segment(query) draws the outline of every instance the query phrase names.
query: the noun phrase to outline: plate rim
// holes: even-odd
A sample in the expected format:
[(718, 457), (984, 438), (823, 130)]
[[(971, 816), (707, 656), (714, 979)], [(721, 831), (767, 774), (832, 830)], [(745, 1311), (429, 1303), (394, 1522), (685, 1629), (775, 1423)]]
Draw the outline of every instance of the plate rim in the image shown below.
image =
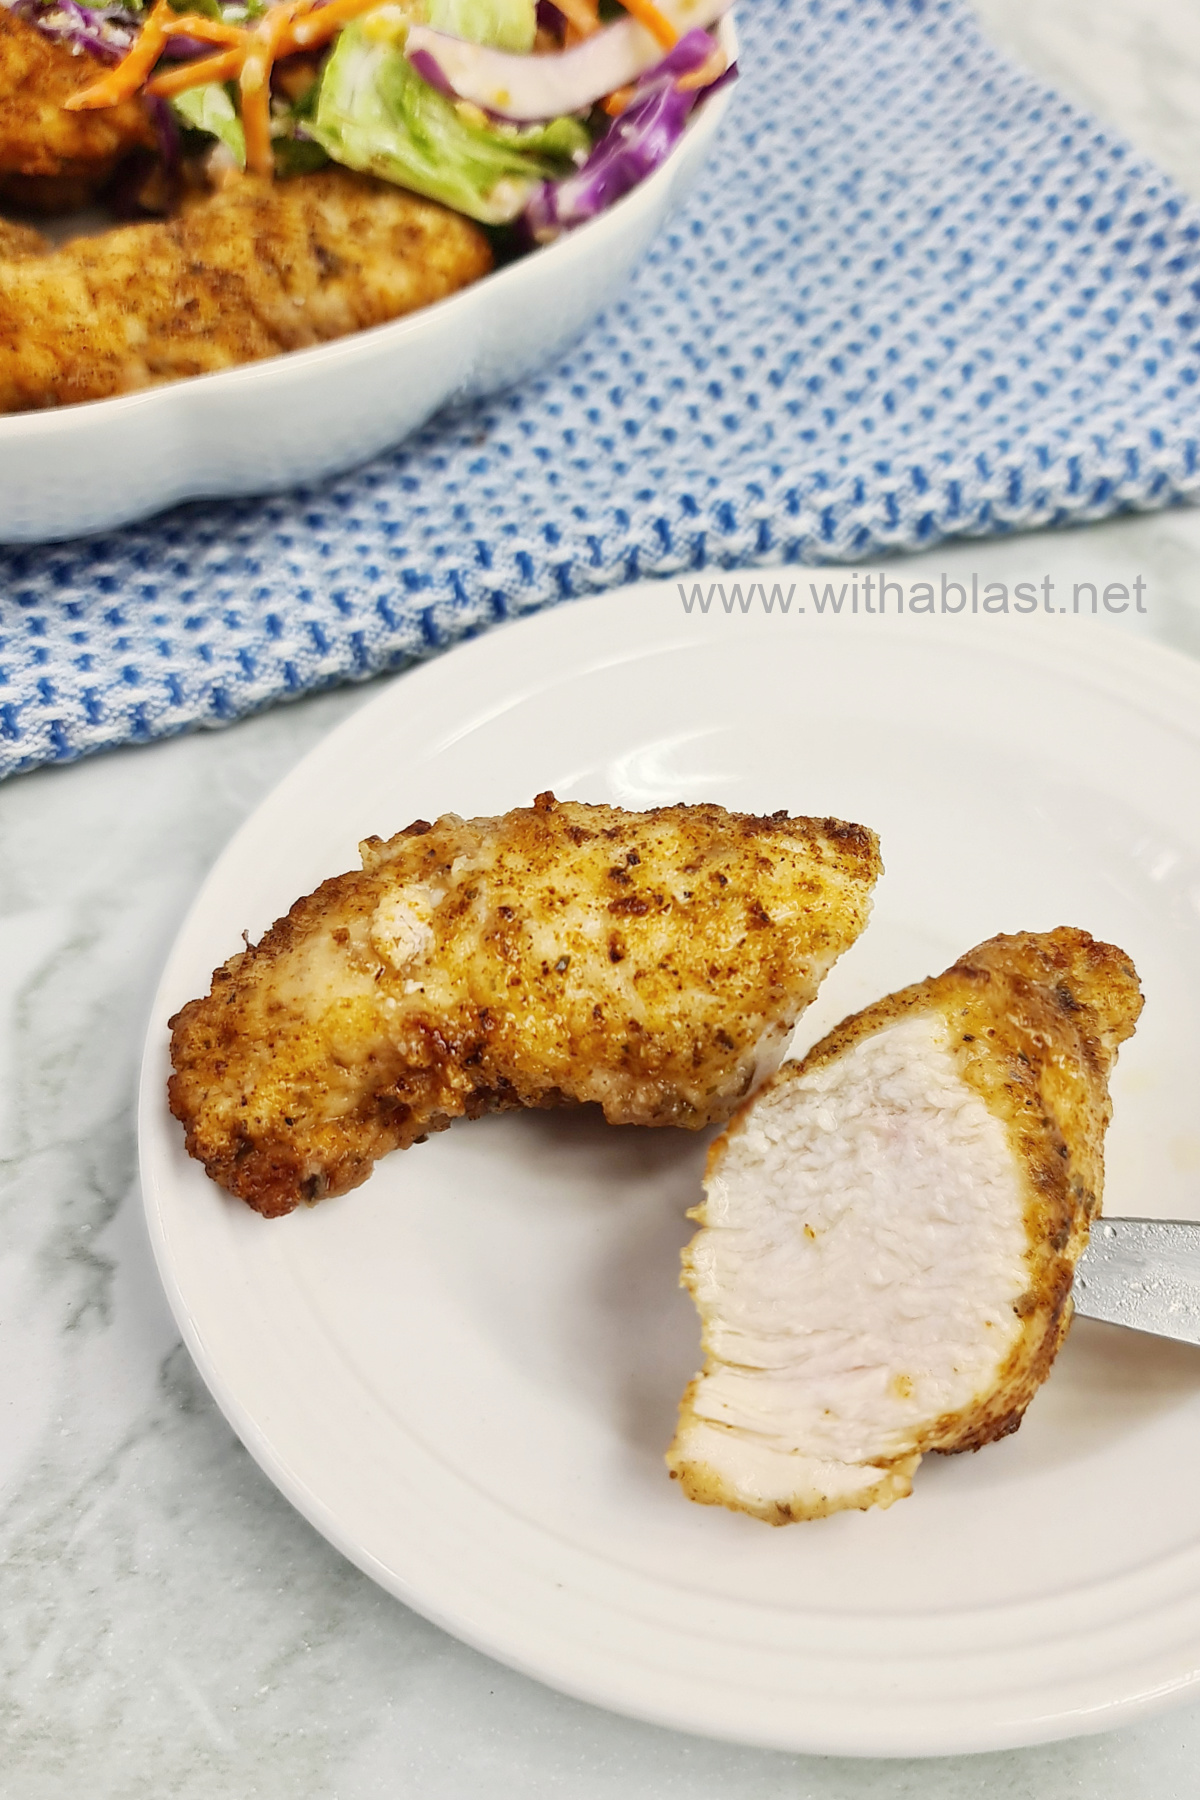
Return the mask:
[[(929, 1741), (863, 1737), (851, 1742), (840, 1729), (824, 1740), (810, 1730), (730, 1729), (680, 1706), (557, 1670), (468, 1621), (386, 1567), (368, 1547), (354, 1539), (322, 1499), (297, 1476), (210, 1355), (202, 1326), (178, 1279), (157, 1194), (146, 1173), (155, 1131), (163, 1132), (162, 1082), (167, 1060), (162, 1029), (172, 968), (180, 945), (266, 806), (286, 803), (288, 791), (303, 786), (309, 764), (371, 732), (373, 718), (395, 706), (401, 692), (408, 715), (436, 708), (443, 688), (453, 689), (465, 662), (519, 666), (526, 658), (521, 646), (533, 635), (582, 639), (578, 661), (513, 690), (498, 680), (505, 699), (489, 714), (473, 714), (461, 730), (466, 733), (539, 691), (585, 671), (644, 659), (647, 654), (721, 635), (780, 631), (776, 616), (676, 616), (673, 624), (653, 619), (647, 602), (671, 594), (676, 582), (646, 581), (526, 615), (386, 680), (378, 691), (317, 742), (260, 800), (232, 834), (206, 875), (173, 938), (151, 1008), (139, 1081), (138, 1142), (143, 1203), (158, 1273), (184, 1341), (221, 1412), (269, 1479), (336, 1549), (386, 1591), (470, 1646), (568, 1695), (657, 1725), (727, 1741), (798, 1753), (890, 1757), (951, 1755), (1019, 1747), (1108, 1729), (1163, 1711), (1200, 1688), (1200, 1647), (1185, 1674), (1097, 1708), (1073, 1707), (1003, 1728)], [(1005, 639), (1043, 668), (1066, 660), (1076, 678), (1098, 676), (1129, 701), (1131, 688), (1156, 687), (1184, 705), (1183, 715), (1168, 722), (1200, 740), (1200, 662), (1171, 647), (1084, 619), (1071, 619), (1058, 637), (1014, 619), (852, 620), (811, 617), (791, 633), (890, 635), (959, 645), (983, 631)], [(606, 617), (614, 606), (624, 606), (631, 629), (624, 645)], [(763, 580), (783, 571), (763, 568), (719, 572), (724, 580)], [(582, 660), (590, 634), (599, 653)]]

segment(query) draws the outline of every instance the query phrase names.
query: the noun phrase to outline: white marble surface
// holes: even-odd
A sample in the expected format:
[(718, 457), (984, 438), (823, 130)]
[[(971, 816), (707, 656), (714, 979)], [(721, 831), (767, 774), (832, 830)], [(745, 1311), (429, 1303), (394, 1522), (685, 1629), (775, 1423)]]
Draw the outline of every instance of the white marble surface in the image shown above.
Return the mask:
[(1200, 196), (1200, 9), (1193, 0), (973, 0), (975, 9), (993, 37), (1059, 89), (1117, 127), (1126, 138), (1156, 159), (1189, 193)]
[[(297, 1800), (443, 1800), (567, 1796), (572, 1800), (958, 1800), (969, 1793), (990, 1800), (1193, 1800), (1200, 1787), (1200, 1705), (1113, 1734), (1013, 1753), (927, 1763), (796, 1758), (715, 1744), (632, 1723), (563, 1698), (465, 1649), (376, 1590), (290, 1510), (234, 1440), (181, 1351), (149, 1258), (136, 1191), (132, 1104), (144, 1019), (164, 952), (202, 875), (233, 828), (301, 753), (362, 699), (353, 690), (308, 700), (230, 729), (22, 777), (0, 788), (0, 1758), (4, 1800)], [(1191, 0), (979, 0), (990, 25), (1200, 189), (1200, 27)], [(932, 568), (1012, 579), (1048, 572), (1060, 581), (1147, 578), (1150, 610), (1111, 628), (1143, 630), (1200, 656), (1200, 514), (1175, 513), (1043, 538), (953, 548), (924, 559)]]

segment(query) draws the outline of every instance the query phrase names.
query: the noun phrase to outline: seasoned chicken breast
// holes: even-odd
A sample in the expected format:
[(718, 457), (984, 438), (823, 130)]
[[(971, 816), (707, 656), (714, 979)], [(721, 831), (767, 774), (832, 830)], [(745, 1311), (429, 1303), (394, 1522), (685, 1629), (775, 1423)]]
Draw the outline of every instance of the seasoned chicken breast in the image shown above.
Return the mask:
[(1136, 973), (1124, 953), (1075, 929), (991, 939), (942, 975), (910, 987), (842, 1023), (801, 1062), (787, 1065), (740, 1111), (710, 1153), (700, 1231), (684, 1255), (684, 1276), (702, 1317), (705, 1367), (686, 1392), (667, 1465), (691, 1499), (743, 1511), (774, 1524), (887, 1504), (910, 1493), (913, 1473), (925, 1452), (972, 1450), (1014, 1431), (1051, 1365), (1069, 1323), (1073, 1270), (1101, 1204), (1104, 1135), (1111, 1113), (1107, 1084), (1119, 1044), (1133, 1032), (1142, 1004)]
[(51, 246), (40, 233), (30, 227), (0, 218), (0, 261), (12, 261), (47, 254)]
[(278, 354), (372, 326), (430, 304), (489, 272), (491, 249), (480, 228), (456, 213), (381, 182), (333, 168), (283, 181), (238, 178), (169, 221), (134, 225), (74, 241), (47, 256), (0, 264), (0, 412), (97, 399)]
[(469, 821), (450, 815), (362, 845), (363, 869), (327, 881), (252, 946), (215, 972), (210, 996), (187, 1004), (173, 1019), (171, 1108), (186, 1128), (188, 1149), (222, 1185), (271, 1217), (363, 1181), (377, 1158), (467, 1114), (594, 1101), (613, 1123), (699, 1127), (726, 1117), (762, 1074), (777, 1066), (791, 1028), (832, 964), (863, 930), (880, 864), (873, 833), (838, 821), (737, 815), (711, 805), (667, 807), (644, 813), (558, 801), (544, 793), (531, 808)]
[(81, 205), (109, 178), (118, 161), (132, 149), (156, 144), (152, 125), (139, 99), (95, 111), (75, 112), (65, 110), (66, 99), (97, 81), (110, 65), (86, 53), (53, 41), (28, 22), (0, 4), (0, 190), (8, 199), (41, 212), (67, 211)]

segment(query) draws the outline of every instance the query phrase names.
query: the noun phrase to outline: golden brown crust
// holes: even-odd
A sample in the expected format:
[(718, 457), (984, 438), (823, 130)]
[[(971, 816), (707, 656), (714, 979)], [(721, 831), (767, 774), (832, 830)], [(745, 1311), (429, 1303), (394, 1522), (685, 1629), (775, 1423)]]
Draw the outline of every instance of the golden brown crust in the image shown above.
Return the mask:
[(478, 227), (451, 211), (381, 182), (336, 168), (282, 182), (239, 178), (171, 220), (118, 228), (99, 237), (78, 239), (39, 259), (0, 264), (0, 412), (98, 399), (279, 354), (377, 325), (432, 303), (485, 275), (492, 266), (490, 245)]
[[(379, 1156), (466, 1116), (518, 1107), (596, 1101), (612, 1121), (696, 1127), (726, 1116), (748, 1088), (763, 1043), (779, 1045), (830, 965), (864, 926), (880, 859), (873, 834), (840, 822), (734, 815), (714, 806), (661, 808), (641, 815), (543, 797), (496, 820), (418, 822), (386, 844), (375, 838), (362, 845), (364, 869), (329, 880), (214, 976), (212, 993), (183, 1007), (173, 1020), (171, 1108), (186, 1127), (188, 1147), (215, 1179), (269, 1217), (359, 1183)], [(429, 900), (429, 948), (411, 965), (380, 949), (382, 908), (419, 902)]]
[[(994, 1384), (965, 1408), (927, 1422), (898, 1459), (871, 1458), (882, 1479), (851, 1500), (797, 1507), (771, 1501), (757, 1507), (726, 1488), (718, 1470), (667, 1453), (672, 1472), (691, 1499), (745, 1511), (776, 1525), (841, 1510), (886, 1505), (910, 1493), (912, 1472), (923, 1453), (972, 1451), (1014, 1432), (1049, 1371), (1070, 1325), (1073, 1272), (1102, 1203), (1104, 1134), (1112, 1116), (1108, 1082), (1119, 1045), (1133, 1034), (1143, 1003), (1136, 972), (1125, 952), (1066, 926), (1047, 933), (997, 936), (969, 952), (944, 973), (894, 993), (839, 1024), (799, 1062), (784, 1066), (766, 1087), (776, 1088), (836, 1060), (864, 1039), (914, 1014), (937, 1014), (946, 1024), (959, 1073), (1005, 1128), (1024, 1185), (1028, 1288), (1015, 1305), (1023, 1327)], [(709, 1152), (706, 1178), (716, 1176), (730, 1140), (740, 1131), (766, 1089), (743, 1104)], [(677, 1444), (685, 1439), (699, 1376), (684, 1395)], [(707, 1354), (704, 1375), (718, 1366)]]
[(66, 210), (85, 201), (111, 174), (118, 161), (134, 148), (155, 146), (152, 124), (138, 99), (112, 107), (79, 112), (67, 111), (63, 102), (96, 81), (109, 67), (97, 58), (50, 40), (37, 28), (0, 5), (0, 188), (12, 201), (45, 211)]
[(47, 254), (50, 246), (46, 239), (33, 228), (0, 219), (0, 261), (15, 261)]

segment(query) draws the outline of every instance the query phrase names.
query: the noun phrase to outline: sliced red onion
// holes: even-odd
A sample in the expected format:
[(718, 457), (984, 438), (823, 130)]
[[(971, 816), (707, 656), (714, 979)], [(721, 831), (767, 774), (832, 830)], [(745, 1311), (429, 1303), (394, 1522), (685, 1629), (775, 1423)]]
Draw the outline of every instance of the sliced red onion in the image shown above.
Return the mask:
[(437, 91), (450, 98), (457, 98), (455, 91), (441, 69), (433, 54), (418, 48), (408, 53), (408, 59), (418, 75)]
[(538, 26), (554, 34), (561, 41), (565, 34), (567, 26), (567, 18), (551, 0), (537, 0), (536, 14)]
[(706, 32), (694, 29), (638, 84), (638, 91), (577, 172), (557, 182), (544, 182), (530, 201), (523, 218), (534, 241), (544, 242), (595, 217), (640, 183), (666, 160), (681, 138), (696, 104), (737, 75), (735, 64), (705, 89), (680, 89), (678, 78), (702, 68), (713, 52), (713, 42)]
[[(648, 31), (631, 17), (625, 17), (565, 51), (540, 55), (518, 55), (471, 43), (416, 23), (409, 28), (405, 53), (424, 78), (432, 81), (431, 66), (439, 72), (437, 84), (495, 116), (517, 122), (531, 123), (585, 110), (608, 94), (632, 83), (661, 62), (663, 50)], [(673, 25), (690, 36), (693, 30), (711, 25), (732, 8), (733, 0), (659, 0), (660, 9)]]

